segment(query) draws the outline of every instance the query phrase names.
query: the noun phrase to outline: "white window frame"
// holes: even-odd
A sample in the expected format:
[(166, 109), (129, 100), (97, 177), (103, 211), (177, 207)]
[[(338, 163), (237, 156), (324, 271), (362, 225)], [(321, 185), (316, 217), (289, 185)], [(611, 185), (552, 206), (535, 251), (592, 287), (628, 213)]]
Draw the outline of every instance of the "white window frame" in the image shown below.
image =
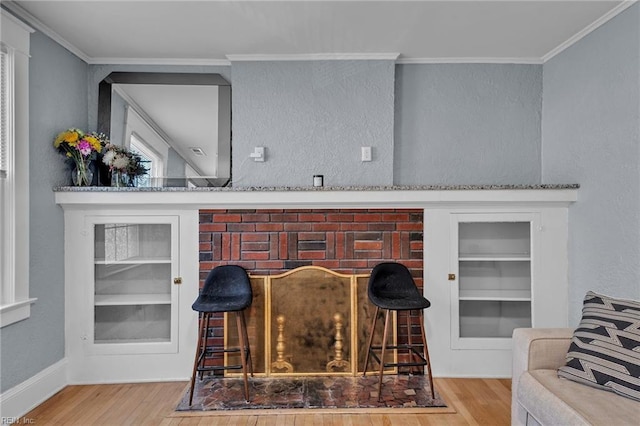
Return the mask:
[(170, 145), (138, 111), (130, 105), (127, 105), (125, 115), (125, 133), (123, 139), (125, 146), (130, 147), (130, 142), (132, 134), (145, 145), (148, 149), (154, 153), (154, 168), (150, 177), (153, 179), (166, 176), (167, 172), (167, 162)]
[(5, 47), (8, 54), (7, 73), (9, 77), (8, 103), (6, 176), (2, 180), (4, 201), (0, 215), (2, 222), (0, 229), (2, 236), (0, 243), (0, 254), (2, 258), (0, 273), (0, 289), (2, 293), (0, 308), (0, 328), (30, 317), (31, 304), (37, 299), (29, 297), (29, 133), (29, 78), (29, 53), (30, 33), (35, 31), (4, 10), (0, 10), (0, 27), (1, 31), (0, 41)]
[(138, 151), (145, 156), (151, 161), (151, 166), (148, 172), (150, 184), (155, 179), (162, 176), (162, 172), (164, 163), (159, 154), (156, 153), (142, 137), (135, 132), (130, 133), (129, 148)]

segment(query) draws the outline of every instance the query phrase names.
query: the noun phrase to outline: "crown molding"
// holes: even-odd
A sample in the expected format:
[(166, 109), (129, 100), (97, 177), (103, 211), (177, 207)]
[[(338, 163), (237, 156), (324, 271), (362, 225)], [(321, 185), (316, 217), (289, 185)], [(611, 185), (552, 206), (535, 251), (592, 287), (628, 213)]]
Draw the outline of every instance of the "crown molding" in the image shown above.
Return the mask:
[(224, 59), (211, 59), (189, 58), (115, 58), (110, 57), (106, 58), (90, 58), (86, 63), (93, 65), (174, 65), (212, 66), (231, 66), (231, 61)]
[(396, 61), (400, 54), (398, 53), (318, 53), (314, 54), (230, 54), (226, 55), (227, 59), (232, 62), (251, 61), (307, 61), (330, 60), (391, 60)]
[(533, 57), (531, 58), (506, 58), (498, 57), (494, 58), (480, 57), (475, 58), (473, 57), (452, 57), (450, 58), (401, 58), (396, 61), (397, 64), (476, 64), (524, 64), (528, 65), (535, 64), (541, 64), (543, 63), (542, 59)]
[(544, 63), (551, 59), (583, 38), (631, 6), (637, 2), (637, 0), (624, 0), (619, 4), (604, 15), (577, 33), (561, 44), (542, 56), (542, 63)]
[(27, 24), (21, 20), (16, 17), (15, 15), (4, 9), (0, 9), (0, 14), (14, 23), (24, 30), (29, 33), (32, 33), (36, 30), (32, 28)]
[(21, 19), (22, 19), (37, 30), (40, 31), (85, 62), (89, 63), (90, 57), (84, 52), (69, 42), (42, 22), (40, 20), (13, 1), (3, 1), (2, 4), (5, 8)]

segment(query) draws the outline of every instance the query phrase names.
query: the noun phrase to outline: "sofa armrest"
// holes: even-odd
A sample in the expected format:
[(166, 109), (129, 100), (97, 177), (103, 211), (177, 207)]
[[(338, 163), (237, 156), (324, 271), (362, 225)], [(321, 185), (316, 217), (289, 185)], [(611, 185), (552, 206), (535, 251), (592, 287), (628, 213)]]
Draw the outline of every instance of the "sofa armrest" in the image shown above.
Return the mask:
[(520, 328), (513, 331), (513, 376), (521, 374), (525, 371), (540, 369), (556, 369), (564, 365), (566, 356), (574, 330), (570, 328)]
[(526, 371), (538, 369), (557, 369), (565, 363), (566, 356), (574, 330), (570, 328), (520, 328), (513, 331), (512, 377), (512, 424), (523, 424), (526, 420), (526, 414), (517, 402), (517, 390), (520, 376)]

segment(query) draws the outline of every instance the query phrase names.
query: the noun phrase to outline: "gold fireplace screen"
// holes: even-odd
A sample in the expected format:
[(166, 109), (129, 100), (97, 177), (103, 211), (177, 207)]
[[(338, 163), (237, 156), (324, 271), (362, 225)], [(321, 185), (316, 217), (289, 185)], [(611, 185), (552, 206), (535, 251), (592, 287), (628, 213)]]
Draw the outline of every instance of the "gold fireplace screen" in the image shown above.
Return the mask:
[[(254, 374), (265, 376), (342, 375), (354, 375), (363, 371), (366, 345), (376, 307), (369, 302), (367, 292), (369, 274), (341, 274), (319, 266), (304, 266), (278, 275), (250, 276), (254, 297), (251, 307), (245, 311), (254, 370)], [(225, 347), (238, 346), (238, 337), (234, 318), (225, 314)], [(379, 321), (374, 334), (374, 344), (381, 344), (383, 331), (383, 321)], [(240, 363), (239, 356), (229, 352), (225, 361), (226, 365)], [(395, 314), (392, 325), (393, 335), (389, 336), (395, 344), (397, 337)], [(395, 351), (390, 351), (386, 362), (394, 362), (397, 358)], [(228, 371), (229, 376), (238, 375)]]

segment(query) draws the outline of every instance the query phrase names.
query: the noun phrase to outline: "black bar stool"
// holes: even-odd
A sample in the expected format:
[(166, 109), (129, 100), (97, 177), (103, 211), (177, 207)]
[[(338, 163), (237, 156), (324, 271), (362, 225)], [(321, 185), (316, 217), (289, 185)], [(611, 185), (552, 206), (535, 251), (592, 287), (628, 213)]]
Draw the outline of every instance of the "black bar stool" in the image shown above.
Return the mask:
[[(403, 264), (392, 262), (387, 262), (376, 265), (373, 269), (368, 284), (368, 298), (376, 307), (370, 331), (364, 368), (365, 375), (368, 367), (370, 355), (379, 365), (378, 401), (382, 400), (382, 391), (383, 370), (388, 367), (410, 367), (410, 372), (416, 367), (426, 366), (432, 398), (435, 398), (434, 389), (424, 324), (423, 311), (431, 305), (430, 301), (423, 297), (418, 290), (409, 270)], [(387, 340), (389, 325), (390, 311), (407, 311), (408, 344), (387, 345)], [(372, 345), (376, 323), (380, 309), (385, 310), (385, 320), (382, 346)], [(408, 361), (384, 362), (386, 350), (407, 350), (409, 356)], [(412, 312), (417, 312), (420, 324), (422, 342), (413, 342), (411, 330)], [(376, 355), (379, 350), (380, 356)]]
[[(196, 376), (199, 372), (201, 380), (204, 372), (218, 370), (242, 369), (244, 378), (245, 400), (249, 401), (249, 391), (247, 373), (248, 370), (253, 378), (253, 370), (245, 318), (243, 310), (251, 305), (253, 296), (249, 277), (246, 271), (242, 267), (234, 265), (224, 265), (212, 269), (206, 279), (200, 294), (192, 306), (194, 310), (200, 313), (198, 341), (191, 380), (189, 405), (192, 404)], [(212, 314), (221, 312), (235, 312), (239, 341), (239, 347), (225, 348), (207, 346), (207, 334)], [(208, 355), (219, 353), (236, 353), (240, 351), (241, 365), (224, 365), (206, 366), (205, 361)]]

